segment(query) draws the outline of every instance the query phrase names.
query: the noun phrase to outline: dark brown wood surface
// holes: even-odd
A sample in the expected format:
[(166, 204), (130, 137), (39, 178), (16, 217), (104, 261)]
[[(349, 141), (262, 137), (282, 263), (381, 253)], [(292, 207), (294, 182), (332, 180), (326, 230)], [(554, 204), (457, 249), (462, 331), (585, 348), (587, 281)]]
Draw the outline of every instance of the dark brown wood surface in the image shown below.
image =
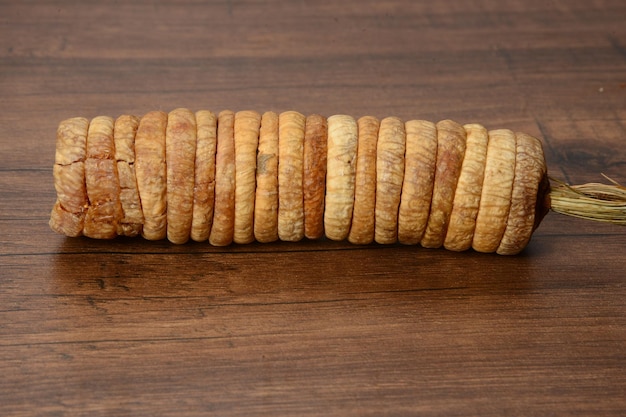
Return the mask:
[(47, 222), (55, 196), (52, 178), (55, 132), (59, 120), (74, 116), (136, 114), (185, 106), (195, 110), (297, 110), (303, 113), (397, 116), (402, 118), (449, 119), (520, 130), (542, 138), (551, 175), (574, 183), (601, 181), (600, 173), (626, 184), (626, 4), (623, 0), (345, 1), (23, 1), (0, 0), (0, 415), (4, 416), (383, 415), (563, 415), (624, 416), (626, 412), (626, 229), (549, 214), (522, 255), (509, 257), (400, 246), (358, 246), (326, 241), (218, 247), (194, 243), (179, 246), (133, 238), (104, 241), (65, 238), (50, 231)]

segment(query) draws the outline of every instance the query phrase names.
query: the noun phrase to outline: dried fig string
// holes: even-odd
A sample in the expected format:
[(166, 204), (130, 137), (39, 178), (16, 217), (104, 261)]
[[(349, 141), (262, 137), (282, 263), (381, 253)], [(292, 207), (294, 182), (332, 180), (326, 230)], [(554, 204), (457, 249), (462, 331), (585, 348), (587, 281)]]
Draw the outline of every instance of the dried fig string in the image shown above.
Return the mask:
[(421, 120), (379, 119), (371, 117), (304, 115), (293, 110), (281, 113), (225, 110), (217, 115), (207, 110), (176, 109), (168, 113), (157, 111), (139, 117), (124, 115), (118, 117), (72, 118), (59, 123), (53, 173), (57, 199), (51, 212), (50, 225), (53, 230), (70, 237), (85, 236), (102, 239), (140, 235), (149, 240), (166, 239), (179, 245), (191, 239), (221, 247), (233, 243), (266, 242), (324, 238), (360, 244), (402, 244), (462, 251), (469, 249), (505, 255), (517, 254), (526, 247), (535, 229), (548, 211), (590, 220), (626, 225), (626, 187), (605, 176), (610, 184), (592, 183), (572, 186), (548, 177), (541, 141), (527, 134), (501, 129), (489, 131), (479, 124), (461, 125), (448, 119), (435, 123)]

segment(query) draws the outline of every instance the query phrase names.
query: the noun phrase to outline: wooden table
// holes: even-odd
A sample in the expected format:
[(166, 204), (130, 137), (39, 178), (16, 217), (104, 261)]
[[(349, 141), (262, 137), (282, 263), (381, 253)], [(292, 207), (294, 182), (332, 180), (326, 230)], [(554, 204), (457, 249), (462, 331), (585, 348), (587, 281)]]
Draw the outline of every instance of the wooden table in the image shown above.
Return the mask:
[(522, 255), (511, 257), (393, 245), (356, 246), (331, 241), (243, 245), (217, 249), (201, 242), (178, 245), (134, 239), (103, 241), (56, 236), (47, 225), (55, 196), (52, 178), (56, 125), (71, 116), (137, 114), (173, 108), (296, 111), (306, 113), (365, 115), (475, 122), (527, 132), (543, 139), (551, 176), (573, 183), (602, 181), (601, 173), (626, 184), (626, 4), (621, 0), (547, 2), (543, 0), (427, 1), (196, 1), (76, 2), (53, 0), (42, 2), (0, 1), (0, 416), (112, 415), (119, 416), (266, 415), (526, 415), (626, 415), (626, 229), (549, 214)]

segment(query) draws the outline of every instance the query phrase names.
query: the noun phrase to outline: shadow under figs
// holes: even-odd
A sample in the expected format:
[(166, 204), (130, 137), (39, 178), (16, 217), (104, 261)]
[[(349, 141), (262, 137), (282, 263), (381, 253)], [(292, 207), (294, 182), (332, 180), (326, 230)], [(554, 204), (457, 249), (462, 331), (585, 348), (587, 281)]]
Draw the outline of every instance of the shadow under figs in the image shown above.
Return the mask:
[(182, 245), (174, 245), (166, 241), (151, 242), (140, 238), (120, 238), (109, 241), (101, 241), (83, 238), (67, 238), (62, 240), (53, 261), (52, 278), (56, 292), (102, 298), (129, 297), (208, 297), (215, 301), (239, 303), (288, 302), (312, 302), (343, 297), (367, 298), (377, 295), (415, 297), (444, 292), (462, 297), (482, 296), (513, 297), (531, 291), (541, 277), (546, 248), (539, 241), (532, 244), (518, 256), (502, 256), (469, 251), (460, 253), (439, 249), (426, 249), (418, 246), (390, 245), (355, 246), (346, 242), (318, 241), (284, 242), (213, 247), (205, 243), (192, 242)]

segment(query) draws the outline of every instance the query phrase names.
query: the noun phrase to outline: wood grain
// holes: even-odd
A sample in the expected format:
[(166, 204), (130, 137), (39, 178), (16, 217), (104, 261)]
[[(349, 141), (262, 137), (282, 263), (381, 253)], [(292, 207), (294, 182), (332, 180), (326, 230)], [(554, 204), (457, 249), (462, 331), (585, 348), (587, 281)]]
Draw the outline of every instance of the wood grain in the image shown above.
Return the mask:
[(212, 247), (205, 242), (176, 245), (128, 237), (107, 241), (62, 238), (49, 230), (47, 223), (55, 197), (52, 173), (57, 123), (67, 117), (130, 114), (181, 107), (218, 112), (225, 109), (351, 115), (482, 123), (489, 129), (508, 128), (542, 138), (550, 175), (575, 183), (601, 180), (600, 172), (626, 184), (626, 26), (626, 5), (620, 0), (551, 2), (508, 0), (415, 2), (407, 0), (377, 1), (197, 1), (76, 2), (50, 0), (39, 2), (0, 2), (0, 376), (0, 416), (63, 415), (122, 416), (271, 415), (482, 415), (568, 415), (620, 416), (626, 414), (626, 294), (625, 229), (549, 214), (521, 255), (512, 257), (394, 245), (354, 245), (324, 240)]

